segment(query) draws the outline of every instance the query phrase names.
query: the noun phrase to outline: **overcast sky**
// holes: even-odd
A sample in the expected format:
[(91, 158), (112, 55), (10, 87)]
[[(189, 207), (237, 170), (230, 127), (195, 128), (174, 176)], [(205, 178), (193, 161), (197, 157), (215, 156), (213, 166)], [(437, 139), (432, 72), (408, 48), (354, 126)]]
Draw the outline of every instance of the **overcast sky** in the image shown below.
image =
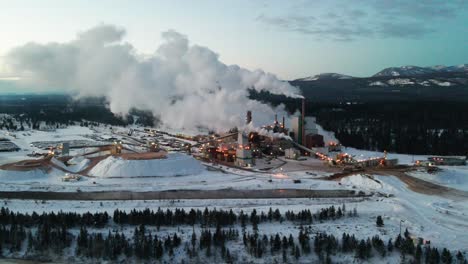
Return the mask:
[(143, 54), (153, 54), (161, 41), (161, 32), (171, 29), (186, 35), (192, 43), (208, 47), (220, 55), (220, 60), (227, 64), (236, 64), (251, 70), (259, 68), (278, 75), (281, 79), (293, 79), (325, 72), (337, 72), (357, 76), (370, 76), (385, 67), (407, 65), (427, 66), (440, 64), (453, 65), (468, 63), (468, 0), (443, 1), (427, 0), (326, 0), (295, 1), (273, 0), (263, 1), (239, 0), (231, 1), (205, 0), (181, 1), (109, 0), (92, 1), (88, 0), (43, 0), (39, 1), (9, 0), (0, 0), (0, 56), (4, 56), (10, 49), (31, 41), (40, 43), (55, 42), (66, 42), (75, 39), (77, 34), (102, 23), (113, 24), (126, 30), (125, 41), (131, 43), (137, 52)]

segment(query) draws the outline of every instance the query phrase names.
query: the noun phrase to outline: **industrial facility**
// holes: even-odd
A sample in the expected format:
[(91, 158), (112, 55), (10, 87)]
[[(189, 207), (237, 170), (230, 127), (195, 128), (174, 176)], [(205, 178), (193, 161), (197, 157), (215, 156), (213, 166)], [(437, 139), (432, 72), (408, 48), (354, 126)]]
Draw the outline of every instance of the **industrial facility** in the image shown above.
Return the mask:
[(198, 142), (202, 141), (195, 156), (206, 161), (232, 166), (247, 168), (255, 167), (257, 159), (263, 159), (284, 158), (290, 160), (301, 160), (310, 157), (319, 159), (329, 166), (378, 167), (392, 167), (398, 164), (398, 160), (394, 159), (389, 159), (385, 156), (359, 160), (345, 153), (341, 153), (341, 144), (338, 142), (324, 142), (324, 136), (320, 134), (316, 122), (316, 118), (305, 116), (305, 100), (302, 100), (302, 111), (300, 115), (296, 115), (289, 118), (290, 124), (286, 125), (286, 117), (282, 116), (281, 123), (278, 119), (278, 115), (274, 115), (274, 120), (269, 124), (263, 125), (260, 129), (252, 128), (251, 124), (255, 114), (251, 111), (247, 111), (246, 116), (246, 128), (240, 131), (231, 131), (227, 133), (204, 138), (198, 138)]

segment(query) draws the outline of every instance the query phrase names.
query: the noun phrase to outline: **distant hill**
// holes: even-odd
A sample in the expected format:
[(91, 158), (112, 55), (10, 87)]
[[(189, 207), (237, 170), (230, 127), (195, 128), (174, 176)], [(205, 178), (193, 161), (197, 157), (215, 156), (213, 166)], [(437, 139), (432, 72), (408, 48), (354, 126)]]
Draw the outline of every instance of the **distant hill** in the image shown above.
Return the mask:
[(294, 81), (313, 81), (320, 80), (339, 79), (349, 79), (356, 78), (351, 76), (335, 73), (322, 73), (317, 75), (316, 75), (298, 79)]
[(446, 66), (440, 65), (429, 67), (407, 66), (397, 67), (393, 67), (387, 68), (373, 75), (373, 77), (394, 76), (409, 76), (424, 75), (441, 73), (448, 72), (468, 72), (468, 64), (461, 64), (463, 65), (451, 66)]
[(300, 88), (307, 99), (311, 101), (338, 102), (392, 101), (431, 100), (445, 100), (468, 101), (468, 65), (464, 64), (457, 66), (444, 66), (422, 67), (413, 66), (393, 67), (385, 69), (370, 77), (360, 78), (334, 73), (320, 74), (315, 76), (297, 79), (290, 82), (291, 84)]

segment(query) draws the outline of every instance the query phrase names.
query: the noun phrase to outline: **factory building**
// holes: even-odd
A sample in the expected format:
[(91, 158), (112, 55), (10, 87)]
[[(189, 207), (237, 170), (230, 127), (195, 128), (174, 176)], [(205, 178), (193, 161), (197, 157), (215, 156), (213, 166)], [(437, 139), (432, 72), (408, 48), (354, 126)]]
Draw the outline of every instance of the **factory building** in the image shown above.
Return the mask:
[(302, 117), (300, 116), (293, 116), (291, 119), (291, 131), (290, 135), (294, 140), (296, 142), (299, 144), (300, 144), (304, 143), (302, 141), (303, 126)]
[(244, 133), (240, 132), (238, 134), (238, 139), (236, 151), (236, 159), (235, 163), (237, 166), (244, 167), (249, 167), (253, 165), (253, 162), (252, 151), (250, 147), (249, 141), (247, 137)]
[(60, 147), (61, 151), (61, 155), (64, 156), (68, 156), (70, 151), (70, 143), (68, 142), (63, 142)]
[(305, 135), (305, 140), (304, 145), (308, 148), (313, 148), (324, 147), (324, 140), (323, 136), (319, 134), (318, 129), (316, 123), (316, 118), (314, 117), (305, 117), (305, 123), (304, 127)]
[(458, 157), (429, 157), (428, 159), (432, 164), (437, 165), (460, 166), (466, 165), (466, 158)]
[(316, 134), (308, 134), (306, 135), (306, 139), (305, 146), (308, 148), (319, 148), (324, 147), (324, 139), (322, 135)]
[(270, 131), (274, 133), (281, 133), (287, 135), (288, 135), (288, 130), (285, 125), (285, 118), (283, 115), (282, 122), (283, 123), (278, 122), (277, 115), (275, 115), (275, 118), (273, 124), (268, 125), (261, 127), (264, 129), (268, 131)]

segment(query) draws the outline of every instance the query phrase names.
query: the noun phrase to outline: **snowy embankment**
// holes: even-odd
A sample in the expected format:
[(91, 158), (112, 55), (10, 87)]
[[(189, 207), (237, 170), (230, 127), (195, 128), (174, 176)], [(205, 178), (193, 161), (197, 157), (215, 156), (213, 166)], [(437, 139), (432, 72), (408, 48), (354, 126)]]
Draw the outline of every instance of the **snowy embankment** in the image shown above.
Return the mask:
[(52, 158), (51, 161), (53, 164), (68, 172), (76, 173), (86, 169), (90, 162), (90, 160), (85, 158), (81, 156), (77, 156), (69, 160), (68, 162), (70, 165), (68, 166), (59, 160), (55, 158)]
[(362, 190), (375, 190), (382, 189), (383, 187), (381, 182), (377, 180), (375, 180), (373, 176), (357, 174), (358, 175), (354, 175), (347, 177), (346, 177), (340, 180), (341, 184)]
[(133, 177), (156, 176), (178, 176), (193, 175), (201, 173), (204, 169), (203, 165), (198, 161), (192, 157), (184, 154), (176, 153), (171, 153), (164, 159), (138, 160), (127, 160), (116, 157), (109, 157), (98, 163), (95, 167), (90, 170), (89, 175), (100, 177)]
[(427, 181), (453, 188), (465, 191), (468, 191), (468, 166), (439, 166), (443, 170), (432, 173), (428, 173), (424, 171), (417, 171), (409, 173), (410, 175), (421, 179)]

